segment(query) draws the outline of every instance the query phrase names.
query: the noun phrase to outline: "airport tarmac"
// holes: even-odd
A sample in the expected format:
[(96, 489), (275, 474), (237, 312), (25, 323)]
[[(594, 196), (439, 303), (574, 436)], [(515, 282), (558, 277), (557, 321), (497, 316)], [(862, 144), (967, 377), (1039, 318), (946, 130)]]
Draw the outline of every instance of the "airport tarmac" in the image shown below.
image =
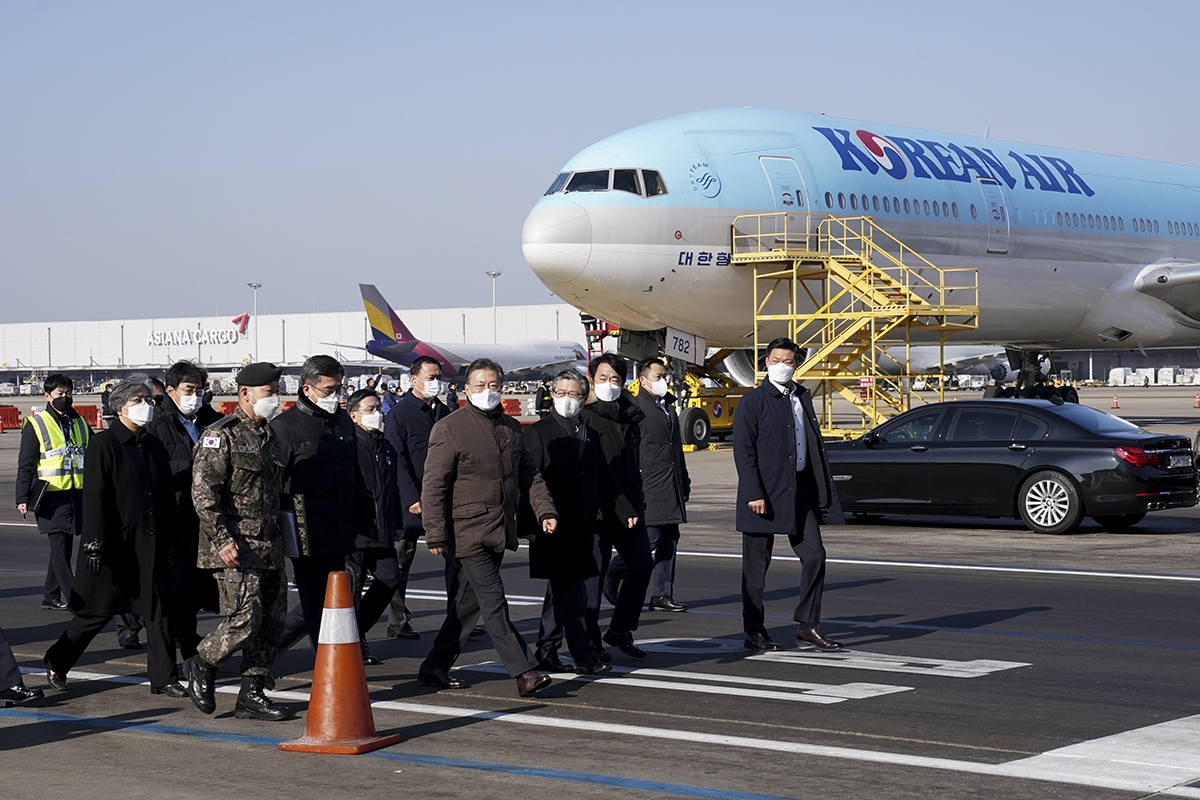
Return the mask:
[[(652, 653), (641, 663), (615, 652), (613, 674), (595, 677), (564, 676), (537, 698), (519, 699), (486, 640), (471, 640), (456, 673), (472, 685), (458, 692), (434, 692), (415, 683), (416, 671), (444, 614), (441, 560), (419, 550), (408, 595), (420, 641), (383, 639), (383, 623), (371, 632), (373, 651), (387, 663), (366, 669), (379, 730), (403, 734), (402, 743), (367, 757), (317, 756), (278, 752), (275, 742), (301, 735), (314, 655), (304, 644), (280, 660), (277, 698), (298, 710), (296, 720), (271, 725), (232, 718), (237, 664), (223, 666), (217, 714), (206, 718), (190, 704), (150, 695), (144, 681), (145, 655), (119, 649), (112, 629), (100, 635), (71, 676), (72, 691), (20, 709), (0, 710), (0, 769), (6, 798), (58, 798), (65, 794), (138, 798), (224, 796), (319, 798), (386, 793), (425, 798), (563, 796), (585, 798), (957, 798), (987, 793), (1002, 798), (1200, 797), (1200, 694), (1194, 684), (1200, 660), (1200, 515), (1195, 508), (1155, 513), (1127, 534), (1106, 533), (1088, 522), (1071, 536), (1035, 536), (1015, 520), (884, 518), (878, 524), (830, 526), (823, 533), (829, 557), (823, 629), (847, 647), (834, 655), (791, 646), (798, 563), (782, 546), (768, 580), (767, 621), (783, 652), (753, 657), (741, 644), (739, 535), (732, 530), (735, 476), (728, 450), (687, 454), (694, 490), (678, 563), (676, 599), (692, 605), (687, 614), (645, 613), (637, 637)], [(7, 504), (0, 508), (0, 619), (31, 685), (45, 686), (40, 658), (69, 617), (39, 607), (46, 554), (45, 540)], [(1200, 422), (1192, 388), (1084, 389), (1082, 402), (1108, 411), (1115, 391), (1124, 415), (1153, 430), (1194, 436)], [(504, 575), (514, 618), (527, 639), (535, 637), (543, 584), (529, 579), (525, 549), (506, 558)], [(0, 491), (11, 493), (18, 435), (0, 434)]]

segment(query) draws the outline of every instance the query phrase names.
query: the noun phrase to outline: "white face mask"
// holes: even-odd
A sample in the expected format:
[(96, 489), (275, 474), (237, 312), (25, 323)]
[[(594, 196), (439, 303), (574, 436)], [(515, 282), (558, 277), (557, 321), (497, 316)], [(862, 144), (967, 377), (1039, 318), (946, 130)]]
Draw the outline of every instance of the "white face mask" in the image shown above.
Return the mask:
[(437, 396), (445, 391), (445, 383), (440, 380), (431, 379), (423, 381), (423, 388), (418, 392), (424, 399), (430, 399)]
[(336, 413), (339, 407), (339, 400), (338, 395), (334, 394), (329, 396), (320, 398), (314, 401), (315, 405), (323, 411), (331, 415)]
[(621, 395), (621, 386), (606, 382), (604, 383), (597, 383), (594, 387), (597, 398), (602, 401), (609, 402), (616, 400)]
[(784, 384), (792, 380), (796, 367), (785, 363), (775, 363), (767, 366), (767, 371), (769, 379), (774, 382), (780, 384)]
[(129, 420), (139, 427), (143, 427), (153, 419), (154, 411), (154, 405), (149, 400), (141, 403), (127, 408), (126, 413)]
[(270, 396), (257, 399), (253, 405), (253, 409), (256, 416), (261, 420), (268, 421), (274, 418), (280, 412), (281, 406), (281, 399), (277, 396)]
[(570, 397), (556, 397), (553, 401), (555, 411), (561, 416), (568, 418), (573, 418), (578, 414), (582, 406), (582, 400)]
[(202, 396), (198, 395), (181, 395), (176, 402), (179, 411), (186, 416), (192, 416), (203, 404)]
[(383, 414), (378, 411), (360, 415), (360, 422), (363, 427), (369, 430), (378, 431), (382, 429), (383, 425)]
[(668, 393), (669, 387), (665, 378), (659, 378), (661, 379), (649, 383), (649, 388), (652, 394), (658, 397), (663, 397)]
[(500, 404), (502, 397), (500, 392), (489, 390), (485, 390), (478, 392), (472, 392), (468, 393), (468, 398), (472, 405), (484, 411), (489, 411), (495, 408)]

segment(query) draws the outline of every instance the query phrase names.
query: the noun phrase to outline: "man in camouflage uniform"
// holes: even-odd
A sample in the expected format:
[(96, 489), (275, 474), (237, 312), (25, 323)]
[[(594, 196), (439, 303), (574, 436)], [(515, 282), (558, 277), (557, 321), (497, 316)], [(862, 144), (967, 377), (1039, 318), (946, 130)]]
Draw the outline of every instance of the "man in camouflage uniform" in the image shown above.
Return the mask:
[(276, 705), (263, 693), (274, 665), (287, 611), (287, 584), (278, 515), (281, 478), (272, 453), (273, 436), (268, 421), (280, 411), (278, 392), (281, 369), (265, 362), (246, 365), (237, 376), (239, 391), (237, 410), (201, 433), (194, 452), (193, 501), (201, 524), (197, 567), (214, 570), (220, 590), (220, 612), (226, 618), (199, 644), (196, 655), (185, 662), (189, 696), (205, 715), (215, 711), (215, 682), (217, 666), (242, 649), (241, 688), (235, 709), (235, 717), (274, 721), (288, 718), (291, 711)]

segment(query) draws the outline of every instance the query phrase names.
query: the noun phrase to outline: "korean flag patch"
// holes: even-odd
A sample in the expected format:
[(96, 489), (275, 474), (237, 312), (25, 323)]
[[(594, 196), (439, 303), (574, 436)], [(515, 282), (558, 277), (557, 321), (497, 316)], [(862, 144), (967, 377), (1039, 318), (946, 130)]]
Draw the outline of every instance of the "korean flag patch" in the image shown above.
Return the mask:
[(219, 449), (221, 441), (220, 436), (213, 435), (211, 436), (204, 436), (202, 440), (202, 447), (209, 449)]

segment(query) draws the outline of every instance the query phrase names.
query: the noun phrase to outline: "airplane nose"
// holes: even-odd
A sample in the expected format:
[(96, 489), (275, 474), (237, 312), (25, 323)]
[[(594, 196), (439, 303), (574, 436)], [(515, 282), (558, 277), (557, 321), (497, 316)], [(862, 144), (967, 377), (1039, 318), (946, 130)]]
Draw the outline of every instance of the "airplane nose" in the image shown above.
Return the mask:
[(540, 280), (549, 286), (566, 283), (577, 277), (584, 269), (590, 256), (592, 235), (590, 219), (586, 210), (574, 203), (563, 205), (561, 201), (552, 205), (537, 205), (528, 216), (522, 229), (522, 248), (525, 259)]

